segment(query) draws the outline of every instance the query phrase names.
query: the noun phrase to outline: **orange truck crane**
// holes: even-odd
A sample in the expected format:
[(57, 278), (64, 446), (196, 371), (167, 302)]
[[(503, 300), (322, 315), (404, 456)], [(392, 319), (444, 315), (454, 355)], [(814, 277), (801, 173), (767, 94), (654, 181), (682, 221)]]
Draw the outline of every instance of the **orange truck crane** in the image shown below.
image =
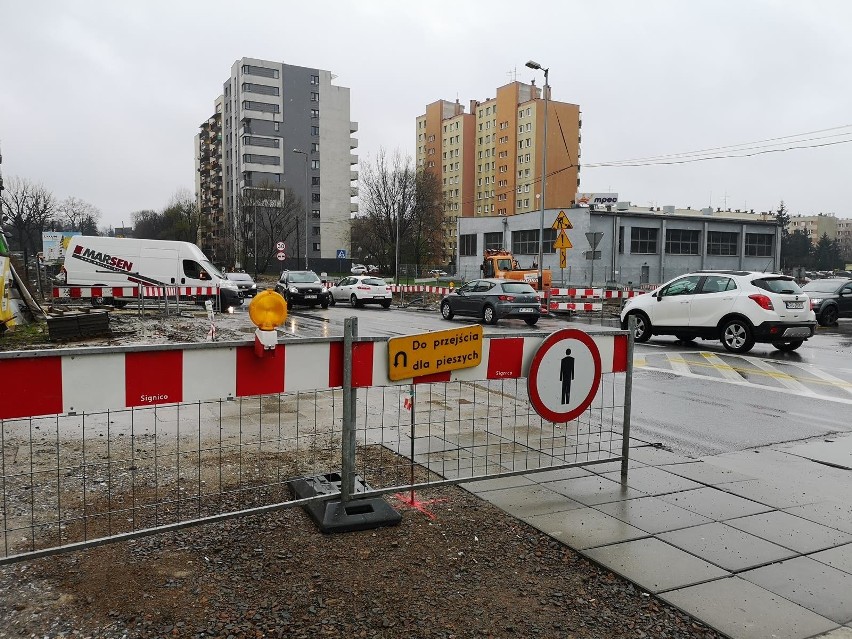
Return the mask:
[[(526, 269), (520, 267), (519, 263), (509, 251), (498, 249), (487, 249), (480, 268), (484, 277), (492, 277), (524, 281), (530, 284), (534, 289), (538, 289), (538, 266)], [(552, 276), (550, 269), (543, 269), (542, 274), (543, 287), (546, 291), (551, 288)]]

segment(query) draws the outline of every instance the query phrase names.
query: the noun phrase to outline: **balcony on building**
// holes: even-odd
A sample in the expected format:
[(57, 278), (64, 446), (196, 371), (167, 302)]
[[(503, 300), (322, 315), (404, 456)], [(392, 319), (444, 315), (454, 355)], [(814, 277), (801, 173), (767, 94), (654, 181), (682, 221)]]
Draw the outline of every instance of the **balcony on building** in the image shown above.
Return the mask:
[(358, 139), (353, 137), (350, 137), (350, 142), (349, 140), (350, 148), (351, 149), (353, 149), (358, 147)]
[(350, 181), (358, 181), (359, 177), (359, 172), (351, 169), (350, 174)]
[(350, 203), (350, 213), (357, 213), (359, 210), (359, 205), (356, 203)]
[(358, 155), (356, 154), (350, 154), (350, 165), (353, 165), (358, 164)]
[(359, 190), (357, 186), (353, 186), (351, 187), (350, 188), (350, 197), (357, 197), (359, 193)]
[(350, 121), (350, 133), (354, 133), (358, 131), (358, 123), (353, 121)]

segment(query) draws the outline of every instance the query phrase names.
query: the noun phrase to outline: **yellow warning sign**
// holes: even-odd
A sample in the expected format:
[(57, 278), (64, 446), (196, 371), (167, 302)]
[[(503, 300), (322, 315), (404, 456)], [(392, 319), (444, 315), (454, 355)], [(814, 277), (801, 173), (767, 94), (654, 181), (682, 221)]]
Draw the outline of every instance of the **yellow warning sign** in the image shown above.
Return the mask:
[(555, 249), (567, 249), (574, 248), (568, 237), (564, 232), (560, 232), (560, 233), (554, 242), (553, 247)]
[(388, 341), (389, 367), (389, 378), (394, 381), (478, 366), (482, 359), (483, 330), (481, 325), (473, 325), (459, 328), (393, 338)]
[(560, 249), (560, 269), (562, 269), (566, 268), (567, 264), (567, 258), (566, 249)]
[(554, 230), (562, 230), (573, 229), (573, 225), (563, 210), (560, 210), (559, 214), (553, 223), (551, 227)]

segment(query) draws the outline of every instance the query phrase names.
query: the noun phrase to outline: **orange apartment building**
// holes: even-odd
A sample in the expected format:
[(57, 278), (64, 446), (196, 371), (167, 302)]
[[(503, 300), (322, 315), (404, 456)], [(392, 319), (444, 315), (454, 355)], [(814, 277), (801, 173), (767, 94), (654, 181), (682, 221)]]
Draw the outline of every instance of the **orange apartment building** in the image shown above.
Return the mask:
[[(541, 87), (515, 81), (497, 89), (496, 96), (481, 102), (471, 100), (469, 114), (461, 103), (442, 100), (427, 105), (425, 114), (417, 116), (417, 168), (436, 172), (442, 183), (446, 218), (444, 246), (447, 257), (455, 253), (458, 217), (507, 216), (539, 210), (542, 178), (542, 146), (544, 142), (544, 102)], [(581, 127), (579, 105), (552, 101), (548, 95), (548, 119), (546, 209), (570, 207), (574, 202), (579, 184)]]

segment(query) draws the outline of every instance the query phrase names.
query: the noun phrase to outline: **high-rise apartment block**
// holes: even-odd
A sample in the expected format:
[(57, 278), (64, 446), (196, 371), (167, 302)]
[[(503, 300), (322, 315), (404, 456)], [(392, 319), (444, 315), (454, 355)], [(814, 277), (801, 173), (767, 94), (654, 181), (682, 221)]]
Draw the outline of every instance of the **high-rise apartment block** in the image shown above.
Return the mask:
[[(481, 102), (471, 100), (469, 114), (461, 103), (441, 100), (428, 105), (424, 114), (417, 117), (417, 168), (434, 172), (442, 181), (446, 215), (445, 250), (448, 256), (453, 254), (456, 243), (456, 217), (509, 216), (539, 209), (542, 178), (542, 157), (544, 142), (545, 101), (540, 87), (515, 81), (497, 89), (496, 96)], [(546, 200), (545, 209), (570, 207), (575, 199), (579, 184), (580, 128), (580, 110), (578, 105), (552, 101), (548, 95), (547, 114), (548, 123)]]
[(196, 138), (197, 198), (204, 219), (201, 244), (213, 260), (231, 267), (241, 253), (240, 248), (251, 231), (251, 220), (241, 218), (240, 197), (253, 188), (291, 189), (307, 206), (298, 220), (297, 252), (292, 240), (287, 245), (288, 258), (308, 259), (312, 268), (326, 260), (335, 260), (339, 249), (348, 249), (350, 216), (358, 207), (351, 199), (357, 195), (357, 171), (352, 169), (359, 159), (352, 151), (358, 144), (352, 134), (359, 128), (350, 118), (350, 90), (333, 84), (334, 75), (328, 71), (244, 57), (232, 65), (230, 76), (223, 84), (223, 93), (215, 100), (215, 113), (203, 123)]

